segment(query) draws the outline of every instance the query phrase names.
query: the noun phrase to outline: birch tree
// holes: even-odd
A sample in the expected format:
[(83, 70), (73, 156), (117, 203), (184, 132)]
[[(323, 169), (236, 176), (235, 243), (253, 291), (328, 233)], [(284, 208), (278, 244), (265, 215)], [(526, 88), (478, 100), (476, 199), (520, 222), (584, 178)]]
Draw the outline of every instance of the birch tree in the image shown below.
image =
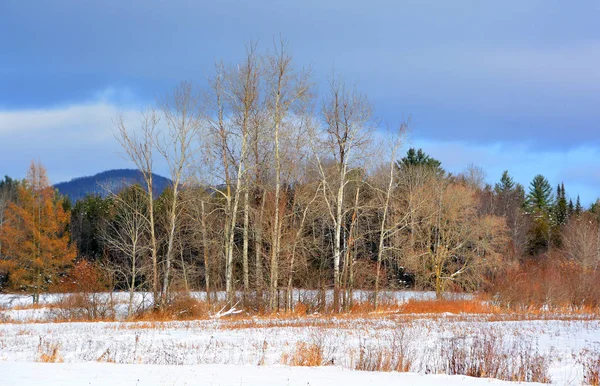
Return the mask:
[(295, 113), (299, 112), (298, 106), (302, 106), (306, 99), (310, 97), (309, 90), (309, 73), (305, 71), (296, 71), (292, 65), (292, 58), (284, 41), (280, 40), (275, 46), (273, 53), (267, 57), (266, 72), (266, 88), (267, 98), (266, 105), (271, 122), (274, 158), (274, 213), (271, 232), (271, 250), (269, 307), (272, 311), (276, 306), (279, 275), (279, 269), (281, 230), (282, 223), (281, 212), (282, 166), (283, 130), (290, 126), (294, 125)]
[(167, 163), (171, 185), (171, 196), (167, 203), (167, 247), (165, 255), (161, 303), (166, 306), (173, 257), (174, 253), (177, 222), (180, 215), (180, 191), (184, 187), (189, 176), (195, 140), (202, 127), (202, 112), (200, 104), (200, 97), (190, 82), (182, 82), (174, 91), (165, 98), (161, 104), (161, 110), (166, 125), (165, 132), (161, 133), (155, 139), (157, 149)]
[[(359, 164), (362, 156), (371, 139), (371, 132), (375, 126), (372, 117), (371, 107), (366, 97), (354, 88), (348, 89), (342, 81), (333, 77), (329, 84), (329, 90), (322, 108), (323, 132), (315, 133), (311, 136), (317, 164), (322, 182), (323, 197), (334, 228), (333, 255), (334, 311), (339, 311), (340, 299), (340, 264), (343, 251), (343, 236), (345, 217), (348, 210), (345, 200), (345, 191), (353, 164)], [(331, 157), (333, 164), (330, 171), (323, 157)]]
[(150, 248), (152, 264), (152, 287), (154, 307), (157, 308), (160, 306), (159, 297), (159, 288), (158, 245), (156, 233), (154, 199), (155, 201), (154, 176), (154, 161), (155, 139), (157, 132), (160, 119), (158, 112), (153, 109), (142, 112), (140, 120), (137, 128), (131, 128), (122, 115), (118, 115), (114, 122), (115, 130), (113, 134), (123, 149), (127, 158), (135, 164), (137, 168), (141, 173), (145, 183), (145, 187), (148, 193), (147, 198), (147, 215), (146, 219), (150, 234)]
[(108, 221), (101, 233), (102, 240), (117, 257), (110, 264), (111, 271), (117, 274), (119, 278), (125, 282), (129, 293), (127, 313), (128, 317), (132, 317), (135, 292), (140, 284), (138, 277), (143, 275), (148, 264), (146, 256), (151, 247), (148, 241), (149, 230), (147, 193), (140, 187), (135, 185), (114, 196), (114, 212), (112, 220)]

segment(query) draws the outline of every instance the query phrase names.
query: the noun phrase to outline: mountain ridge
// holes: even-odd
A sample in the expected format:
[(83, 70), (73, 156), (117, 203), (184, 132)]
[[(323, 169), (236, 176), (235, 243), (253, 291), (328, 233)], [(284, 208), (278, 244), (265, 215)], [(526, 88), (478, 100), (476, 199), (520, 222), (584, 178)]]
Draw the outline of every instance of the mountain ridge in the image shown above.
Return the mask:
[[(73, 178), (69, 181), (61, 182), (53, 185), (62, 195), (67, 196), (74, 203), (88, 195), (97, 195), (105, 197), (114, 192), (118, 192), (124, 188), (136, 184), (145, 185), (142, 173), (136, 169), (112, 169), (103, 171), (91, 176), (85, 176)], [(159, 195), (171, 184), (170, 180), (153, 172), (154, 192), (155, 195)]]

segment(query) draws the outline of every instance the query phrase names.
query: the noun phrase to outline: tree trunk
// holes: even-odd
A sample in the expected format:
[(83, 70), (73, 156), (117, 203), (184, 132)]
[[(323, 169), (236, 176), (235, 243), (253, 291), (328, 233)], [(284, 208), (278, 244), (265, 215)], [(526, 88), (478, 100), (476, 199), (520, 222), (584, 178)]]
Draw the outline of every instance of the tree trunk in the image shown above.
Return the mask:
[(244, 214), (243, 237), (243, 283), (244, 287), (243, 296), (243, 305), (246, 309), (248, 305), (249, 285), (249, 266), (248, 257), (249, 235), (249, 190), (247, 186), (244, 193)]
[(210, 289), (211, 288), (210, 281), (210, 267), (209, 263), (208, 242), (206, 223), (205, 203), (201, 200), (201, 221), (202, 233), (203, 253), (205, 272), (205, 288), (207, 301), (209, 305), (211, 304)]
[(259, 311), (262, 310), (263, 304), (263, 290), (264, 286), (263, 281), (262, 256), (262, 228), (265, 204), (264, 193), (260, 195), (261, 206), (260, 213), (258, 217), (258, 221), (255, 225), (255, 256), (256, 284), (257, 296)]
[(340, 298), (340, 272), (341, 250), (341, 237), (343, 214), (343, 210), (342, 206), (343, 202), (344, 190), (345, 183), (344, 182), (345, 170), (343, 170), (339, 188), (338, 191), (336, 205), (334, 251), (334, 275), (333, 312), (339, 312)]

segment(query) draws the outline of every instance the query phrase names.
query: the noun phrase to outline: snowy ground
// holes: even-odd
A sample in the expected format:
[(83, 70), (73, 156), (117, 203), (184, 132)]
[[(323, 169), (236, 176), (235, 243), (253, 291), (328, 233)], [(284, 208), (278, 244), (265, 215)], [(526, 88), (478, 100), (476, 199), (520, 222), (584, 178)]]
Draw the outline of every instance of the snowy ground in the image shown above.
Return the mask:
[(93, 386), (100, 385), (123, 386), (137, 385), (150, 386), (181, 386), (188, 385), (221, 386), (329, 386), (337, 385), (350, 386), (372, 385), (383, 386), (391, 385), (416, 386), (444, 385), (448, 386), (479, 385), (501, 385), (513, 383), (460, 376), (432, 375), (427, 376), (409, 373), (379, 373), (359, 371), (350, 371), (333, 367), (308, 368), (304, 367), (270, 366), (203, 365), (191, 366), (125, 365), (99, 363), (61, 363), (57, 364), (35, 363), (0, 363), (0, 378), (7, 385), (72, 386), (89, 385)]
[[(14, 310), (26, 304), (27, 299), (13, 298), (9, 306), (7, 296), (0, 296), (0, 302), (3, 306), (4, 323), (0, 323), (0, 384), (17, 385), (101, 385), (312, 385), (413, 384), (478, 384), (499, 383), (491, 380), (437, 374), (445, 373), (452, 355), (477, 347), (490, 349), (509, 366), (513, 368), (534, 363), (545, 370), (553, 383), (564, 385), (581, 385), (583, 373), (580, 361), (582, 349), (597, 353), (600, 349), (600, 320), (546, 320), (494, 321), (486, 316), (446, 315), (437, 316), (393, 315), (359, 318), (335, 318), (316, 315), (299, 318), (261, 319), (257, 318), (208, 320), (184, 322), (127, 322), (57, 323), (39, 322), (46, 316), (44, 309)], [(299, 347), (317, 347), (322, 355), (322, 367), (312, 368), (287, 366), (299, 352)], [(380, 353), (393, 360), (404, 359), (407, 373), (366, 372), (355, 369), (375, 367)], [(397, 299), (430, 296), (417, 293), (398, 293)], [(32, 323), (23, 312), (40, 312)], [(38, 363), (48, 358), (59, 363)], [(46, 303), (53, 303), (52, 298), (45, 298)]]

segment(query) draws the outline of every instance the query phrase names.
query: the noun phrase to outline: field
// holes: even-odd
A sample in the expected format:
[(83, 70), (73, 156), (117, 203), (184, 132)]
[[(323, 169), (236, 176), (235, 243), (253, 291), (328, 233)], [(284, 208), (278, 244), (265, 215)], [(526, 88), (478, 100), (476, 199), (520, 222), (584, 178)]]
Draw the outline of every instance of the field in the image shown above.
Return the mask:
[[(437, 303), (431, 293), (399, 292), (386, 294), (387, 306), (377, 313), (363, 310), (341, 315), (298, 313), (263, 315), (229, 314), (210, 312), (199, 320), (162, 321), (156, 320), (124, 321), (123, 316), (125, 293), (113, 296), (117, 311), (111, 322), (78, 322), (65, 320), (64, 295), (47, 295), (36, 308), (30, 306), (30, 298), (13, 295), (0, 295), (0, 378), (11, 384), (29, 384), (195, 385), (360, 385), (369, 382), (375, 384), (488, 384), (492, 378), (508, 381), (535, 382), (574, 385), (596, 382), (600, 365), (600, 321), (595, 314), (556, 311), (502, 312), (485, 301), (460, 297)], [(137, 294), (137, 302), (148, 301), (147, 294)], [(368, 293), (356, 293), (357, 302), (368, 297)], [(309, 292), (297, 294), (300, 300), (310, 296)], [(204, 294), (196, 293), (195, 298), (202, 299)]]

